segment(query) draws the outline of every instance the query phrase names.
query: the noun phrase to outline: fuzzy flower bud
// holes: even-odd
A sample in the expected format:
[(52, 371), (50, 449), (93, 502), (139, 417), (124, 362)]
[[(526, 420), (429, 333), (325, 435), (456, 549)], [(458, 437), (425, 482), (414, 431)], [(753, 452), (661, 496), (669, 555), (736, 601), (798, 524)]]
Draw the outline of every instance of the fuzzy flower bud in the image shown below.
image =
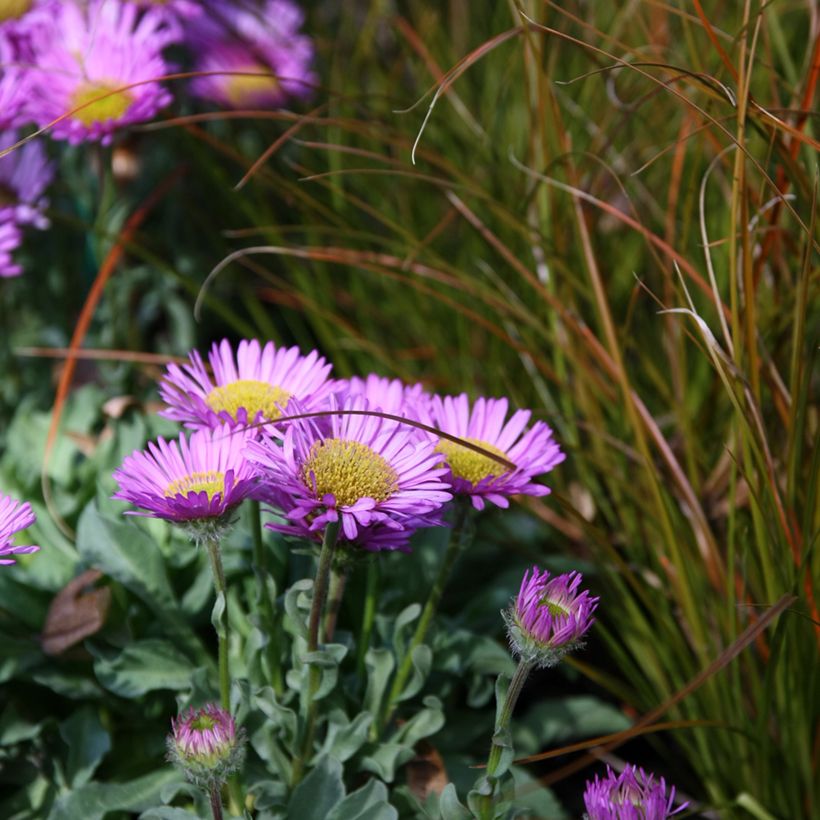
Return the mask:
[(596, 609), (599, 598), (590, 596), (587, 590), (578, 591), (583, 577), (575, 571), (550, 578), (549, 572), (534, 567), (525, 573), (518, 596), (503, 614), (507, 625), (509, 639), (513, 652), (523, 660), (538, 667), (549, 667), (558, 663), (565, 654), (583, 645), (583, 637), (594, 621), (592, 614)]
[(198, 786), (207, 789), (222, 785), (230, 775), (237, 771), (243, 762), (245, 737), (242, 730), (237, 731), (234, 719), (228, 712), (212, 703), (200, 708), (191, 708), (172, 721), (172, 731), (167, 740), (169, 760), (180, 768), (188, 780)]
[(608, 767), (606, 778), (601, 779), (596, 775), (594, 781), (588, 781), (584, 796), (587, 820), (664, 820), (682, 811), (688, 806), (688, 802), (674, 808), (675, 787), (671, 787), (667, 798), (665, 780), (661, 777), (657, 782), (652, 774), (647, 775), (643, 770), (628, 764), (619, 776)]

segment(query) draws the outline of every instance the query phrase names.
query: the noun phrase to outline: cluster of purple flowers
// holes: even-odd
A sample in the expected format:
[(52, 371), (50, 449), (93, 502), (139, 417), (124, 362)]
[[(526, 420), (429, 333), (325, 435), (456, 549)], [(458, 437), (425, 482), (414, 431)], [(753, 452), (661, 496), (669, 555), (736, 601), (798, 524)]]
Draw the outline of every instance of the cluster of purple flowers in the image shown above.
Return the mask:
[(339, 522), (341, 543), (367, 550), (408, 550), (410, 537), (419, 528), (443, 524), (443, 511), (454, 496), (462, 496), (480, 510), (488, 501), (504, 508), (513, 494), (544, 495), (550, 490), (533, 480), (565, 459), (548, 426), (539, 420), (528, 427), (530, 411), (517, 411), (507, 420), (507, 400), (479, 399), (471, 405), (466, 395), (442, 398), (426, 393), (420, 385), (411, 386), (375, 376), (340, 381), (330, 379), (330, 365), (314, 351), (305, 357), (296, 349), (244, 340), (234, 352), (227, 340), (212, 347), (207, 365), (196, 351), (185, 365), (170, 364), (159, 389), (166, 406), (162, 414), (194, 430), (189, 440), (183, 432), (177, 442), (162, 442), (129, 456), (115, 475), (121, 487), (115, 497), (132, 502), (153, 515), (181, 523), (225, 521), (244, 497), (264, 501), (280, 515), (269, 528), (311, 540), (320, 540), (327, 524)]
[(86, 142), (110, 143), (118, 130), (151, 119), (170, 103), (173, 96), (163, 80), (184, 68), (168, 59), (168, 47), (185, 56), (195, 76), (188, 87), (197, 96), (227, 107), (252, 108), (276, 106), (292, 96), (304, 96), (317, 82), (312, 72), (313, 48), (310, 39), (299, 33), (304, 18), (301, 9), (290, 0), (165, 0), (15, 0), (0, 6), (0, 276), (9, 277), (22, 273), (11, 255), (21, 243), (23, 226), (46, 227), (44, 193), (54, 174), (41, 141), (37, 141), (30, 128), (43, 129), (51, 138), (75, 144)]

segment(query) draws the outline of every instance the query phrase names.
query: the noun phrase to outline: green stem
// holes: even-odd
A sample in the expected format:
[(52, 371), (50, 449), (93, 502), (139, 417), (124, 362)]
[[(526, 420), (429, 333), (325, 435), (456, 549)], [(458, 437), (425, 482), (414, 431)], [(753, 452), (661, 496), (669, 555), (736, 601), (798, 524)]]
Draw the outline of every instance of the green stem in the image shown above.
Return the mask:
[(212, 787), (210, 791), (210, 801), (213, 818), (213, 820), (223, 820), (223, 811), (220, 791), (218, 787)]
[[(486, 768), (486, 775), (494, 792), (495, 788), (494, 780), (504, 751), (504, 746), (498, 739), (505, 733), (508, 727), (516, 704), (522, 689), (533, 667), (532, 662), (520, 660), (506, 693), (503, 706), (496, 722), (491, 748)], [(493, 804), (493, 797), (491, 793), (483, 799), (480, 814), (482, 820), (492, 820), (493, 816), (492, 808)]]
[(365, 676), (365, 660), (375, 622), (377, 605), (380, 570), (379, 565), (375, 559), (368, 562), (367, 568), (365, 597), (361, 631), (357, 647), (357, 657), (356, 661), (357, 675), (357, 680), (363, 681)]
[(207, 538), (206, 544), (211, 563), (215, 590), (218, 598), (221, 592), (225, 606), (222, 613), (222, 634), (217, 629), (218, 645), (218, 658), (221, 707), (230, 712), (230, 683), (228, 650), (229, 652), (229, 631), (228, 604), (226, 584), (218, 540), (214, 538)]
[[(313, 596), (309, 620), (307, 654), (318, 651), (321, 618), (326, 602), (333, 560), (339, 529), (339, 521), (326, 525), (313, 591)], [(291, 781), (292, 786), (299, 784), (312, 751), (318, 705), (315, 696), (321, 681), (321, 671), (317, 664), (310, 663), (307, 696), (307, 714), (304, 734), (299, 755), (294, 759)]]
[(415, 631), (393, 681), (388, 697), (383, 706), (381, 715), (376, 727), (379, 732), (383, 731), (391, 718), (413, 668), (413, 653), (416, 647), (423, 643), (437, 609), (453, 567), (462, 550), (466, 545), (466, 525), (470, 509), (466, 501), (456, 506), (456, 515), (450, 540), (436, 578), (425, 605)]
[(267, 564), (267, 552), (263, 539), (263, 532), (261, 516), (261, 504), (257, 501), (250, 501), (250, 510), (253, 546), (253, 560), (257, 576), (259, 597), (258, 601), (261, 612), (263, 631), (269, 636), (265, 652), (272, 686), (277, 695), (284, 693), (284, 686), (279, 648), (281, 640), (281, 624), (275, 612), (269, 595), (267, 582), (269, 575)]
[(335, 631), (339, 613), (345, 590), (350, 568), (350, 564), (346, 562), (340, 567), (337, 562), (333, 567), (331, 572), (328, 599), (328, 604), (323, 633), (323, 642), (328, 643), (332, 641)]

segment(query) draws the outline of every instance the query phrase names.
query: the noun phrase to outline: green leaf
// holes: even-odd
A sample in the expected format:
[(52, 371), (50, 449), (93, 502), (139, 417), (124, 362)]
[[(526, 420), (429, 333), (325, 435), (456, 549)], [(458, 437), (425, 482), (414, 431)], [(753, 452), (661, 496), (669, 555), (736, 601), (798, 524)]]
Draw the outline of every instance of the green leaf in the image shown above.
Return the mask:
[(313, 581), (309, 579), (303, 579), (290, 587), (286, 592), (284, 598), (284, 604), (286, 616), (283, 620), (284, 627), (289, 632), (306, 640), (308, 639), (308, 631), (307, 616), (311, 606), (311, 597), (309, 593), (313, 586)]
[(99, 657), (94, 664), (95, 673), (101, 684), (114, 693), (127, 698), (134, 698), (153, 690), (168, 689), (178, 691), (187, 689), (190, 685), (193, 665), (174, 645), (166, 641), (155, 639), (149, 639), (131, 645), (111, 660)]
[(328, 816), (326, 820), (398, 820), (398, 811), (388, 803), (388, 792), (384, 783), (372, 778), (369, 782), (343, 799)]
[(383, 648), (369, 648), (364, 659), (367, 672), (367, 685), (364, 700), (364, 706), (375, 718), (378, 714), (390, 677), (395, 665), (394, 655), (388, 650)]
[(153, 808), (148, 810), (139, 815), (139, 820), (195, 820), (201, 816), (182, 809), (174, 807), (164, 806), (165, 807)]
[(403, 701), (409, 699), (417, 694), (421, 689), (429, 674), (432, 663), (433, 653), (429, 646), (423, 644), (417, 646), (413, 649), (411, 658), (412, 662), (412, 674), (401, 694), (398, 700)]
[(345, 795), (345, 788), (342, 779), (342, 764), (328, 755), (320, 758), (318, 763), (299, 785), (295, 788), (288, 806), (288, 817), (297, 818), (301, 820), (326, 820), (332, 809), (338, 805)]
[(414, 750), (403, 743), (387, 742), (379, 744), (373, 752), (362, 759), (361, 768), (366, 771), (373, 772), (386, 782), (392, 783), (395, 778), (396, 769), (413, 758), (415, 754)]
[(69, 718), (61, 723), (59, 729), (62, 738), (69, 748), (69, 752), (66, 767), (66, 778), (73, 789), (88, 783), (104, 756), (111, 750), (111, 739), (100, 720), (97, 709), (90, 706), (86, 706), (73, 713)]
[(172, 610), (176, 610), (176, 602), (166, 572), (162, 553), (151, 538), (132, 522), (114, 520), (101, 516), (93, 502), (87, 506), (80, 517), (77, 533), (77, 547), (83, 559), (116, 580), (143, 600), (149, 606)]
[(420, 740), (436, 733), (442, 728), (445, 722), (445, 717), (441, 707), (441, 702), (433, 696), (427, 696), (423, 701), (425, 708), (418, 711), (394, 733), (391, 739), (394, 742), (401, 742), (412, 748)]
[(373, 715), (368, 712), (362, 712), (350, 721), (342, 710), (332, 710), (328, 718), (328, 729), (323, 751), (342, 762), (348, 760), (363, 746), (367, 739), (368, 731), (373, 721)]
[(403, 657), (406, 651), (406, 642), (404, 634), (412, 623), (417, 620), (422, 610), (421, 604), (413, 603), (400, 612), (396, 618), (393, 633), (393, 644), (395, 651), (396, 657)]
[(150, 774), (125, 783), (90, 783), (60, 796), (55, 803), (47, 820), (102, 820), (109, 811), (142, 811), (159, 802), (161, 789), (167, 784), (180, 779), (180, 775), (170, 767), (166, 767)]
[(40, 662), (43, 657), (41, 651), (33, 639), (26, 639), (16, 638), (0, 633), (0, 684), (20, 675)]
[(469, 810), (459, 801), (454, 783), (448, 783), (442, 791), (439, 800), (439, 808), (442, 820), (470, 820), (471, 814)]

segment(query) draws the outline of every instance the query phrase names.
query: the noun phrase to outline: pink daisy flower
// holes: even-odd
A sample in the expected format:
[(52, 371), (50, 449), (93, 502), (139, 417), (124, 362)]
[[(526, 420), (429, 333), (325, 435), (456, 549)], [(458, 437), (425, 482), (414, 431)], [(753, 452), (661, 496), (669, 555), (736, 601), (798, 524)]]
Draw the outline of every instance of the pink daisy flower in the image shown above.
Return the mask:
[(303, 357), (298, 347), (278, 348), (270, 341), (262, 347), (256, 339), (240, 341), (235, 356), (228, 340), (212, 346), (208, 361), (214, 374), (212, 378), (197, 350), (189, 354), (190, 363), (182, 366), (172, 363), (168, 367), (159, 389), (160, 395), (169, 407), (159, 415), (182, 423), (191, 428), (216, 427), (225, 424), (242, 426), (275, 420), (289, 411), (291, 399), (298, 399), (303, 412), (321, 409), (331, 386), (327, 380), (331, 367), (315, 350)]
[(608, 766), (605, 778), (601, 779), (596, 775), (594, 781), (588, 781), (584, 796), (587, 820), (664, 820), (682, 811), (688, 806), (687, 802), (674, 809), (675, 787), (671, 787), (668, 796), (665, 779), (654, 780), (654, 776), (628, 763), (621, 774), (617, 774)]
[(425, 390), (422, 384), (407, 385), (400, 379), (392, 379), (371, 374), (365, 378), (353, 377), (348, 380), (340, 380), (335, 383), (334, 392), (341, 401), (347, 396), (361, 396), (365, 398), (372, 409), (418, 421), (430, 405), (432, 398)]
[(243, 430), (233, 431), (226, 428), (195, 431), (189, 439), (181, 433), (178, 441), (162, 439), (148, 444), (147, 451), (134, 451), (112, 475), (121, 486), (113, 498), (130, 502), (143, 509), (125, 513), (162, 518), (176, 523), (211, 522), (217, 525), (224, 521), (243, 500), (251, 496), (257, 485), (255, 472), (242, 455), (250, 434)]
[(10, 496), (0, 495), (0, 565), (14, 564), (15, 560), (6, 556), (21, 554), (28, 554), (38, 551), (40, 547), (33, 545), (14, 545), (11, 540), (16, 533), (29, 527), (35, 522), (36, 518), (31, 508), (30, 504), (17, 501)]
[(29, 74), (19, 65), (20, 61), (17, 50), (11, 38), (5, 34), (0, 22), (0, 129), (4, 130), (10, 127), (15, 127), (26, 122), (25, 107), (29, 98), (30, 90)]
[(289, 96), (305, 96), (317, 79), (309, 69), (313, 58), (313, 47), (309, 38), (298, 33), (305, 17), (302, 10), (289, 0), (265, 0), (261, 7), (246, 3), (214, 3), (190, 30), (189, 43), (197, 58), (196, 70), (217, 73), (197, 78), (192, 82), (192, 91), (199, 96), (229, 107), (267, 107), (280, 104)]
[[(340, 539), (368, 550), (407, 549), (408, 538), (417, 527), (439, 523), (437, 513), (452, 497), (441, 477), (445, 472), (431, 442), (423, 440), (402, 425), (376, 416), (341, 414), (332, 415), (327, 429), (308, 420), (288, 424), (281, 447), (268, 437), (248, 443), (247, 456), (258, 468), (268, 500), (282, 512), (288, 524), (267, 524), (272, 529), (319, 541), (328, 522), (340, 522)], [(329, 408), (360, 412), (370, 409), (362, 397), (350, 397), (340, 406), (332, 396)]]
[(422, 420), (441, 430), (505, 459), (516, 466), (512, 469), (486, 455), (444, 438), (438, 440), (437, 449), (444, 457), (449, 469), (454, 493), (468, 495), (476, 509), (482, 510), (487, 500), (503, 508), (509, 507), (509, 497), (518, 494), (542, 496), (550, 492), (548, 487), (533, 482), (533, 478), (551, 470), (566, 458), (555, 441), (552, 430), (543, 422), (537, 421), (527, 430), (531, 414), (530, 410), (517, 410), (507, 421), (508, 399), (478, 398), (471, 407), (466, 393), (455, 397), (433, 397), (429, 411)]
[(51, 127), (50, 136), (75, 144), (89, 140), (109, 143), (116, 131), (128, 125), (148, 120), (171, 101), (171, 95), (158, 82), (169, 70), (160, 52), (173, 36), (162, 15), (153, 9), (141, 10), (132, 4), (94, 0), (87, 5), (70, 2), (58, 4), (48, 27), (36, 29), (31, 36), (35, 63), (31, 71), (33, 86), (29, 111), (37, 125), (43, 127), (63, 117)]

